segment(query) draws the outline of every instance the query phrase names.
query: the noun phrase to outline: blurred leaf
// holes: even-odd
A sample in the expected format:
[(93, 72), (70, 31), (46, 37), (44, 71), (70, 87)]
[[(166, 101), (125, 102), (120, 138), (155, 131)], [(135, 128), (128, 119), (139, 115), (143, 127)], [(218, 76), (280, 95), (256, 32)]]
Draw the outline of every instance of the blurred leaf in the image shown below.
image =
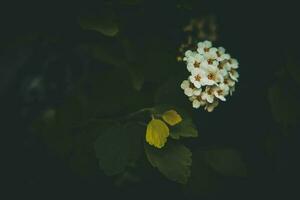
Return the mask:
[(280, 143), (280, 139), (279, 135), (274, 134), (270, 134), (270, 133), (266, 135), (265, 146), (266, 150), (266, 154), (272, 159), (274, 159), (276, 156), (279, 150)]
[(118, 176), (115, 182), (115, 185), (119, 187), (124, 186), (125, 186), (131, 183), (135, 183), (140, 182), (140, 177), (133, 173), (129, 171), (126, 171), (124, 172)]
[(124, 126), (118, 125), (120, 124), (115, 124), (115, 125), (103, 131), (103, 132), (97, 139), (95, 143), (95, 149), (96, 155), (98, 159), (100, 168), (108, 175), (115, 175), (123, 171), (130, 163), (134, 162), (139, 156), (142, 150), (141, 145), (141, 141), (143, 134), (145, 130), (139, 126), (135, 124), (128, 124)]
[(100, 13), (99, 15), (89, 16), (83, 16), (79, 18), (79, 23), (82, 28), (86, 30), (92, 30), (97, 31), (103, 34), (103, 35), (112, 37), (116, 35), (119, 31), (119, 28), (116, 21), (116, 17), (114, 12), (112, 10), (108, 9), (103, 9)]
[(131, 78), (131, 81), (134, 89), (138, 91), (140, 91), (142, 88), (145, 80), (144, 79), (144, 75), (142, 71), (141, 72), (141, 68), (136, 67), (132, 67), (132, 66), (128, 68)]
[(122, 53), (123, 53), (122, 47), (116, 41), (108, 40), (104, 40), (104, 39), (99, 42), (82, 44), (81, 46), (83, 50), (93, 58), (104, 63), (111, 65), (115, 67), (120, 67), (124, 68), (128, 66), (128, 64), (125, 57)]
[(182, 120), (181, 116), (174, 110), (170, 110), (165, 112), (164, 112), (162, 116), (163, 120), (169, 124), (169, 125), (173, 126), (181, 122)]
[(140, 109), (146, 107), (152, 103), (151, 93), (144, 91), (137, 91), (133, 89), (129, 74), (126, 69), (112, 69), (105, 71), (103, 69), (102, 73), (94, 74), (90, 76), (87, 84), (87, 88), (82, 91), (88, 94), (88, 105), (89, 113), (93, 113), (92, 116), (98, 116), (96, 117), (106, 116), (104, 117), (110, 116), (123, 115)]
[(146, 133), (146, 141), (151, 145), (152, 145), (157, 148), (161, 148), (164, 147), (165, 143), (167, 142), (167, 138), (169, 135), (169, 129), (167, 125), (161, 120), (157, 119), (153, 119), (148, 123)]
[(145, 0), (119, 0), (120, 2), (120, 3), (128, 5), (136, 5), (141, 3)]
[(214, 150), (208, 150), (204, 152), (204, 158), (207, 163), (215, 170), (219, 173), (225, 176), (246, 176), (247, 172), (247, 170), (244, 162), (243, 161), (239, 152), (235, 150), (231, 149), (218, 149)]
[(72, 171), (81, 176), (92, 176), (96, 174), (97, 170), (97, 161), (94, 154), (91, 153), (86, 150), (88, 149), (84, 149), (80, 148), (82, 149), (74, 149), (74, 151), (69, 160), (69, 165)]
[(290, 75), (293, 79), (298, 84), (300, 85), (300, 64), (296, 62), (296, 60), (291, 58), (290, 57), (286, 66), (287, 69)]
[(185, 188), (185, 190), (188, 194), (193, 196), (197, 196), (205, 194), (212, 192), (214, 192), (219, 188), (219, 184), (218, 175), (204, 160), (204, 155), (202, 150), (197, 150), (193, 152), (193, 161), (191, 169), (191, 176)]
[(287, 88), (283, 88), (283, 87), (277, 84), (276, 84), (270, 88), (268, 92), (269, 94), (269, 99), (271, 106), (273, 116), (276, 121), (285, 125), (288, 124), (296, 123), (299, 121), (300, 117), (300, 112), (299, 99), (297, 99), (295, 95)]
[(181, 137), (198, 137), (198, 132), (196, 127), (191, 118), (184, 118), (182, 122), (173, 127), (172, 128), (170, 132), (170, 136), (174, 139), (179, 139)]
[(190, 176), (190, 167), (192, 163), (192, 159), (191, 158), (192, 154), (189, 149), (184, 146), (180, 144), (169, 141), (165, 147), (161, 149), (154, 148), (147, 144), (145, 144), (145, 150), (147, 157), (149, 161), (153, 167), (157, 167), (159, 171), (169, 179), (177, 182), (183, 184), (187, 183), (188, 179)]

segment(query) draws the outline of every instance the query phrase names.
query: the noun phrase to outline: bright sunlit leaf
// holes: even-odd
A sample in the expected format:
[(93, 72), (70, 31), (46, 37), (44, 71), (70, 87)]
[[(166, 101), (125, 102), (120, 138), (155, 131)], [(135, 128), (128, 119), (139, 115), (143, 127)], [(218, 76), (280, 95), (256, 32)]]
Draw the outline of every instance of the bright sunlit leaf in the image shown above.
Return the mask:
[(165, 144), (167, 142), (167, 138), (169, 135), (169, 129), (167, 125), (161, 120), (157, 119), (153, 119), (148, 123), (146, 133), (146, 140), (149, 144), (154, 146), (158, 148), (162, 148)]
[(163, 120), (169, 124), (169, 125), (173, 126), (181, 122), (182, 120), (181, 116), (174, 110), (168, 110), (170, 111), (166, 111), (162, 116)]

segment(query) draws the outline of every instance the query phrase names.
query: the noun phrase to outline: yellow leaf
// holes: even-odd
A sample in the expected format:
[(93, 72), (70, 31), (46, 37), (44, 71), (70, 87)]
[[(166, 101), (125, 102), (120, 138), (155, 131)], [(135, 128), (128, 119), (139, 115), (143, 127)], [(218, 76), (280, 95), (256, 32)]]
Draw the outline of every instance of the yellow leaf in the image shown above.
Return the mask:
[(168, 110), (170, 111), (166, 111), (162, 116), (163, 120), (166, 121), (169, 125), (173, 126), (181, 122), (182, 120), (181, 116), (174, 110)]
[(146, 140), (149, 144), (154, 146), (158, 148), (162, 148), (165, 144), (169, 135), (169, 129), (167, 125), (161, 120), (157, 119), (153, 119), (148, 123), (146, 133)]

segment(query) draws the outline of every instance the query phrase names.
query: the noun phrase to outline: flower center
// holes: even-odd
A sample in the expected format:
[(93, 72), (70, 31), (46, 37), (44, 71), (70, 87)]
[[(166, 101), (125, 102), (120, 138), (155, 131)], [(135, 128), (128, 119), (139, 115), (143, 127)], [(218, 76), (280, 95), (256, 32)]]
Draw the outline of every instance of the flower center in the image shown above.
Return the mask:
[(196, 88), (195, 87), (193, 83), (190, 83), (189, 87), (192, 89)]
[(224, 62), (221, 62), (218, 66), (219, 69), (223, 69), (225, 64)]
[(199, 68), (200, 66), (200, 62), (197, 62), (197, 60), (194, 64), (195, 69), (196, 68)]
[(211, 74), (207, 74), (209, 75), (207, 76), (209, 80), (214, 80), (215, 77), (214, 74), (210, 73)]
[(201, 79), (200, 75), (198, 73), (195, 77), (196, 82), (197, 81), (200, 81)]
[(212, 59), (209, 59), (208, 61), (208, 65), (209, 63), (210, 65), (214, 63), (213, 62)]
[(209, 48), (204, 48), (204, 52), (208, 52), (209, 50)]

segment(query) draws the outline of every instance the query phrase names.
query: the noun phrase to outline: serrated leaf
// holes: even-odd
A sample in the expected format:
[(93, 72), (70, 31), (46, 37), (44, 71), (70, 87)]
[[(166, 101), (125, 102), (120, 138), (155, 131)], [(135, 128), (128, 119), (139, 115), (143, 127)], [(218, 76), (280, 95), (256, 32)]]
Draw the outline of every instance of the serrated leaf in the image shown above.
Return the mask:
[(182, 120), (181, 116), (174, 110), (169, 110), (165, 112), (164, 112), (162, 116), (163, 120), (169, 124), (169, 125), (173, 126), (181, 122)]
[(144, 131), (141, 127), (134, 124), (131, 124), (124, 126), (117, 124), (111, 127), (110, 127), (101, 134), (97, 139), (95, 143), (95, 148), (96, 156), (98, 159), (100, 168), (108, 175), (114, 175), (119, 173), (123, 171), (129, 164), (133, 162), (137, 159), (141, 152), (141, 139)]
[(151, 145), (152, 145), (157, 148), (162, 148), (165, 144), (167, 142), (167, 138), (169, 135), (169, 129), (167, 125), (161, 120), (157, 119), (153, 119), (148, 123), (146, 133), (146, 141)]
[(189, 149), (182, 145), (171, 141), (170, 140), (165, 147), (161, 149), (157, 149), (146, 144), (145, 145), (145, 149), (146, 155), (148, 159), (152, 166), (158, 168), (159, 171), (170, 180), (183, 184), (187, 183), (190, 176), (190, 169), (192, 162), (191, 158), (192, 154)]
[(238, 151), (231, 149), (217, 149), (215, 150), (208, 150), (204, 152), (204, 158), (207, 163), (215, 170), (219, 173), (225, 176), (246, 176), (247, 172), (246, 166), (242, 159), (240, 154)]

